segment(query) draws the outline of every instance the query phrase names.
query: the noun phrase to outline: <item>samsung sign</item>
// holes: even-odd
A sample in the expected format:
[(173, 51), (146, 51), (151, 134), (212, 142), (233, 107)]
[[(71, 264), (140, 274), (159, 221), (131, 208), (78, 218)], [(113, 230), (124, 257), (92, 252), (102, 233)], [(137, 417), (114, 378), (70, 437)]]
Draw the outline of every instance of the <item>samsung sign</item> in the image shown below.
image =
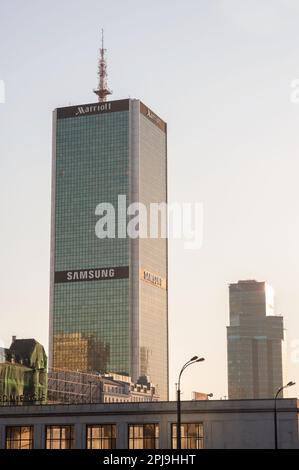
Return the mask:
[(110, 267), (86, 269), (77, 270), (61, 271), (55, 272), (55, 276), (54, 283), (67, 283), (85, 281), (98, 281), (118, 279), (125, 279), (129, 277), (129, 266), (123, 266), (121, 267)]

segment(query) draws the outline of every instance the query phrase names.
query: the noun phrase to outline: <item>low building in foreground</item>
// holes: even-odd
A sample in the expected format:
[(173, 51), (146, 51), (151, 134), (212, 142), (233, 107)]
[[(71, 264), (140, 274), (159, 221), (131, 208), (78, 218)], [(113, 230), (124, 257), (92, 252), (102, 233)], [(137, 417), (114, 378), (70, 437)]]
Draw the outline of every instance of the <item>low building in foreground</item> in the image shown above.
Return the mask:
[(146, 376), (140, 377), (136, 383), (133, 383), (130, 377), (113, 373), (106, 374), (79, 372), (81, 371), (53, 370), (48, 371), (48, 404), (75, 403), (110, 403), (133, 402), (146, 402), (159, 400), (155, 387)]
[[(65, 449), (69, 448), (86, 449), (170, 449), (176, 447), (176, 402), (144, 402), (142, 403), (114, 403), (65, 405), (21, 406), (0, 407), (0, 448), (32, 448)], [(182, 402), (182, 448), (193, 449), (274, 448), (274, 400), (261, 399), (259, 400), (212, 400), (186, 401)], [(280, 399), (277, 403), (278, 415), (278, 448), (299, 448), (298, 439), (298, 419), (299, 403), (297, 399)]]

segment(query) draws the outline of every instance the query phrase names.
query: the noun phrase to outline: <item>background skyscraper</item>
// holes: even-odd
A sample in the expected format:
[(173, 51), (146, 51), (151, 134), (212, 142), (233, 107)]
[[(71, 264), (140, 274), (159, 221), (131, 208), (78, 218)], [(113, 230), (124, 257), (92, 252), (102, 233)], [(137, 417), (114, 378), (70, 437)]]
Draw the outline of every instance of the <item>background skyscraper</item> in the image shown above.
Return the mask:
[(274, 397), (276, 391), (282, 386), (283, 378), (283, 342), (284, 338), (283, 321), (282, 316), (274, 316), (274, 293), (272, 287), (265, 282), (258, 282), (254, 280), (245, 280), (229, 286), (230, 326), (227, 327), (228, 380), (228, 395), (230, 399), (269, 398)]
[[(133, 202), (142, 202), (148, 209), (150, 202), (167, 202), (167, 169), (166, 124), (139, 100), (123, 100), (60, 108), (54, 111), (53, 129), (52, 210), (50, 312), (50, 338), (49, 357), (50, 367), (61, 369), (70, 367), (81, 370), (106, 371), (130, 375), (135, 382), (141, 375), (147, 375), (156, 387), (161, 399), (168, 399), (168, 324), (167, 275), (167, 238), (143, 239), (117, 238), (98, 239), (95, 233), (95, 225), (99, 218), (94, 212), (99, 203), (111, 203), (118, 214), (118, 195), (126, 196), (127, 205)], [(158, 277), (162, 283), (153, 282)]]

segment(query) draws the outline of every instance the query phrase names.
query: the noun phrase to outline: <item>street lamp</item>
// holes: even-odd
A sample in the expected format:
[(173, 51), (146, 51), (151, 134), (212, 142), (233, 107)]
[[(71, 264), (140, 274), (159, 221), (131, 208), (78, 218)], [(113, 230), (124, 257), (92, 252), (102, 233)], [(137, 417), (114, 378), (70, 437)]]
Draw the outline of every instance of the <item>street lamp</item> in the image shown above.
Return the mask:
[(274, 433), (275, 449), (278, 449), (278, 443), (277, 420), (277, 399), (282, 390), (288, 387), (295, 385), (295, 382), (291, 381), (289, 383), (284, 386), (280, 387), (277, 391), (274, 400)]
[(181, 376), (184, 370), (190, 365), (195, 363), (204, 361), (205, 360), (203, 357), (199, 358), (198, 356), (193, 356), (190, 360), (185, 363), (180, 372), (178, 380), (177, 389), (177, 449), (181, 450), (181, 402), (180, 397), (181, 393), (180, 388), (180, 382)]

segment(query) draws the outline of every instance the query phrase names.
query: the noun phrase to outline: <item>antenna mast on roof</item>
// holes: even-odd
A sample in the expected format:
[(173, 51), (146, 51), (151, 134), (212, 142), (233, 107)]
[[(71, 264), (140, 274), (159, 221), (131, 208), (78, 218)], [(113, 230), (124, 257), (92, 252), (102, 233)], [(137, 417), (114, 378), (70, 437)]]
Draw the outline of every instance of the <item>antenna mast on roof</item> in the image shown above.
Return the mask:
[(98, 69), (99, 84), (97, 89), (93, 90), (95, 94), (97, 94), (100, 103), (101, 102), (105, 102), (106, 100), (107, 95), (111, 95), (112, 91), (108, 88), (107, 81), (107, 64), (105, 56), (106, 49), (104, 47), (104, 31), (102, 28), (101, 33), (102, 33), (100, 53)]

